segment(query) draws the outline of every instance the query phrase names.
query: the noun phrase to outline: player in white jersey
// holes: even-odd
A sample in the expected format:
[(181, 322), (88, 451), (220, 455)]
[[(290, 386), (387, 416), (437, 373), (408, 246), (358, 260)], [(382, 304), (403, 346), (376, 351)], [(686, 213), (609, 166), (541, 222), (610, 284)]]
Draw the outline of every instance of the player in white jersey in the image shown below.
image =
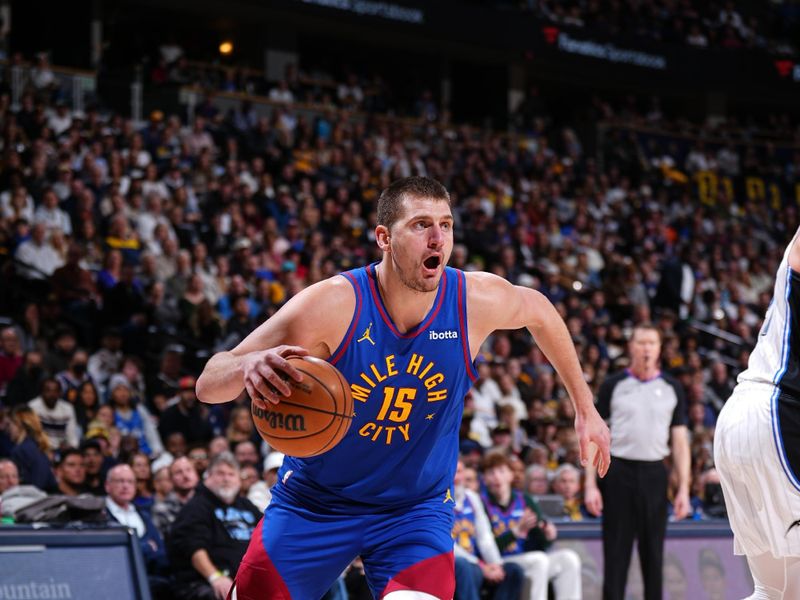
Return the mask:
[(720, 413), (715, 434), (715, 463), (719, 472), (734, 538), (734, 553), (746, 555), (755, 583), (752, 600), (781, 600), (800, 599), (800, 243), (797, 232), (786, 250), (777, 273), (773, 297), (747, 368), (738, 378), (737, 386)]

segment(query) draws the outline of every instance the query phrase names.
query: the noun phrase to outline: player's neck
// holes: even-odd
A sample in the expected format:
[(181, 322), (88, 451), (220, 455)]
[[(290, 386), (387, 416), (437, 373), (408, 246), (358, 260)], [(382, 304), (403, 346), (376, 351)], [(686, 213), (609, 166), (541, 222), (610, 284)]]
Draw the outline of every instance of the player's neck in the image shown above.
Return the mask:
[(392, 273), (391, 261), (384, 261), (377, 265), (376, 276), (380, 294), (384, 304), (394, 324), (400, 332), (404, 333), (421, 323), (432, 307), (437, 295), (438, 288), (430, 292), (422, 292), (414, 290), (405, 285), (398, 276)]

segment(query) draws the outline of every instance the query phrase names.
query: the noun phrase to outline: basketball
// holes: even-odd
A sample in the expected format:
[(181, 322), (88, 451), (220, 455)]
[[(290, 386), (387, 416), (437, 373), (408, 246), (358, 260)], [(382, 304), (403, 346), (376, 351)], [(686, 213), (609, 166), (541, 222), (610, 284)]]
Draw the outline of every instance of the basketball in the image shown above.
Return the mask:
[(287, 360), (303, 374), (303, 381), (297, 382), (290, 378), (286, 379), (292, 388), (292, 394), (288, 397), (283, 397), (278, 404), (269, 404), (265, 410), (251, 401), (251, 413), (256, 429), (272, 448), (285, 454), (297, 457), (309, 457), (321, 454), (333, 448), (347, 433), (353, 418), (353, 400), (349, 386), (338, 369), (326, 361), (312, 357), (292, 357)]

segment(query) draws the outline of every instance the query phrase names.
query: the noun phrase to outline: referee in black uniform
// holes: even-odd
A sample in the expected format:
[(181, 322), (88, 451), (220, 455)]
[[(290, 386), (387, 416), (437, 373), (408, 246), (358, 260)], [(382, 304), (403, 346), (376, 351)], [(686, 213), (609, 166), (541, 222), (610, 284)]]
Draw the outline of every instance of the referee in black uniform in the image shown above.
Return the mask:
[(674, 516), (679, 520), (689, 514), (690, 457), (684, 392), (679, 382), (659, 370), (661, 340), (659, 331), (653, 325), (643, 324), (635, 327), (629, 344), (630, 364), (628, 369), (610, 376), (602, 384), (598, 393), (597, 410), (610, 425), (612, 462), (599, 490), (593, 469), (589, 465), (586, 470), (585, 501), (588, 511), (597, 516), (603, 515), (604, 587), (603, 600), (623, 600), (632, 552), (633, 540), (637, 538), (646, 600), (662, 600), (663, 547), (666, 530), (668, 500), (667, 496), (668, 474), (663, 460), (672, 450), (674, 467), (679, 474), (679, 488), (674, 503)]

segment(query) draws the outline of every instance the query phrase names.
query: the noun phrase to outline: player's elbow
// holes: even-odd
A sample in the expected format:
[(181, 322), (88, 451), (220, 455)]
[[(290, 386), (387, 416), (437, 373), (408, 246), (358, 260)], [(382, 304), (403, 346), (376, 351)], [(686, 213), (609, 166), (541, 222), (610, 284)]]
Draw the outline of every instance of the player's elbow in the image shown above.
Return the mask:
[[(228, 401), (234, 399), (226, 397), (227, 396), (223, 380), (221, 380), (218, 374), (220, 371), (218, 363), (220, 359), (220, 355), (216, 354), (209, 360), (195, 384), (195, 392), (198, 400), (205, 403), (214, 404)], [(222, 369), (222, 374), (226, 371)]]

